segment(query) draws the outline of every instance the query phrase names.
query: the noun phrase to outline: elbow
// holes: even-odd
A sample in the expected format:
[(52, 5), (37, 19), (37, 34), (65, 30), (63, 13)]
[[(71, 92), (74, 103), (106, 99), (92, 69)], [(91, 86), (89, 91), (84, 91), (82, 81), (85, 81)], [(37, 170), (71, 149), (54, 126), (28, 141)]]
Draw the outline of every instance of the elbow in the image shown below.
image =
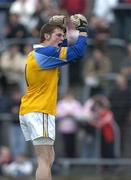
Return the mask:
[(86, 52), (82, 51), (78, 53), (78, 59), (83, 59), (85, 55), (85, 53)]
[(86, 48), (81, 48), (80, 50), (79, 48), (78, 54), (77, 54), (80, 59), (84, 58), (84, 57), (86, 54)]

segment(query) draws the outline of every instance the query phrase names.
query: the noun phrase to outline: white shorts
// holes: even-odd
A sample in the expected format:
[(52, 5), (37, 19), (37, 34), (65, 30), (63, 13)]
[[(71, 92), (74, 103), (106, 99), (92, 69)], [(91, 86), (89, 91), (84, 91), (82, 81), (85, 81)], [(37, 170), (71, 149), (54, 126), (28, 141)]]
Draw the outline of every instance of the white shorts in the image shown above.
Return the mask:
[(33, 113), (30, 113), (22, 115), (19, 116), (21, 128), (22, 130), (26, 141), (32, 140), (34, 145), (39, 145), (43, 144), (48, 145), (53, 145), (55, 140), (55, 116), (49, 114), (36, 112), (31, 112)]

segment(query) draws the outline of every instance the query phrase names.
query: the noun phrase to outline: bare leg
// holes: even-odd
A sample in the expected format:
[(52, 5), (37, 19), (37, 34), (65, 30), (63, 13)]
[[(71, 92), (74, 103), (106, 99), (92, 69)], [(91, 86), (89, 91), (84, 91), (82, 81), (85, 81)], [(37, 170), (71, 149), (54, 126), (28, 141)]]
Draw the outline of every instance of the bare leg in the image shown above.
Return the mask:
[(35, 149), (38, 163), (38, 167), (36, 171), (36, 180), (49, 180), (53, 179), (51, 177), (51, 169), (54, 159), (54, 150), (53, 146), (49, 145), (38, 145), (34, 147), (36, 148)]

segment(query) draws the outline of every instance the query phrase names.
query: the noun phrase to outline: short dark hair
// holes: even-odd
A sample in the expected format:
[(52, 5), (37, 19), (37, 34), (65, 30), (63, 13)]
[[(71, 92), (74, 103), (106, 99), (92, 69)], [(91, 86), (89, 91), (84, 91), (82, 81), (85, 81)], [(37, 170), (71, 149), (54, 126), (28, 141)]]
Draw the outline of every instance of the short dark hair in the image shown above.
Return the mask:
[(40, 42), (43, 42), (45, 39), (45, 33), (49, 34), (53, 33), (54, 29), (59, 28), (63, 30), (65, 33), (65, 28), (63, 26), (59, 25), (54, 25), (47, 23), (43, 25), (40, 30)]

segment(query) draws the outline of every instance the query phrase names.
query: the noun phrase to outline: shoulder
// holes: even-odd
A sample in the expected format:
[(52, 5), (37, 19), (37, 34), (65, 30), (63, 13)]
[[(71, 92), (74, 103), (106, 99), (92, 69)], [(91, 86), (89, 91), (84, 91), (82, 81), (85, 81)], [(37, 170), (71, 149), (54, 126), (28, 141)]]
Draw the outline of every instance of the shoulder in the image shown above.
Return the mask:
[(60, 51), (60, 49), (53, 46), (42, 46), (44, 47), (39, 47), (35, 48), (35, 50), (34, 51), (40, 54), (43, 54), (49, 56), (50, 55), (51, 56)]

